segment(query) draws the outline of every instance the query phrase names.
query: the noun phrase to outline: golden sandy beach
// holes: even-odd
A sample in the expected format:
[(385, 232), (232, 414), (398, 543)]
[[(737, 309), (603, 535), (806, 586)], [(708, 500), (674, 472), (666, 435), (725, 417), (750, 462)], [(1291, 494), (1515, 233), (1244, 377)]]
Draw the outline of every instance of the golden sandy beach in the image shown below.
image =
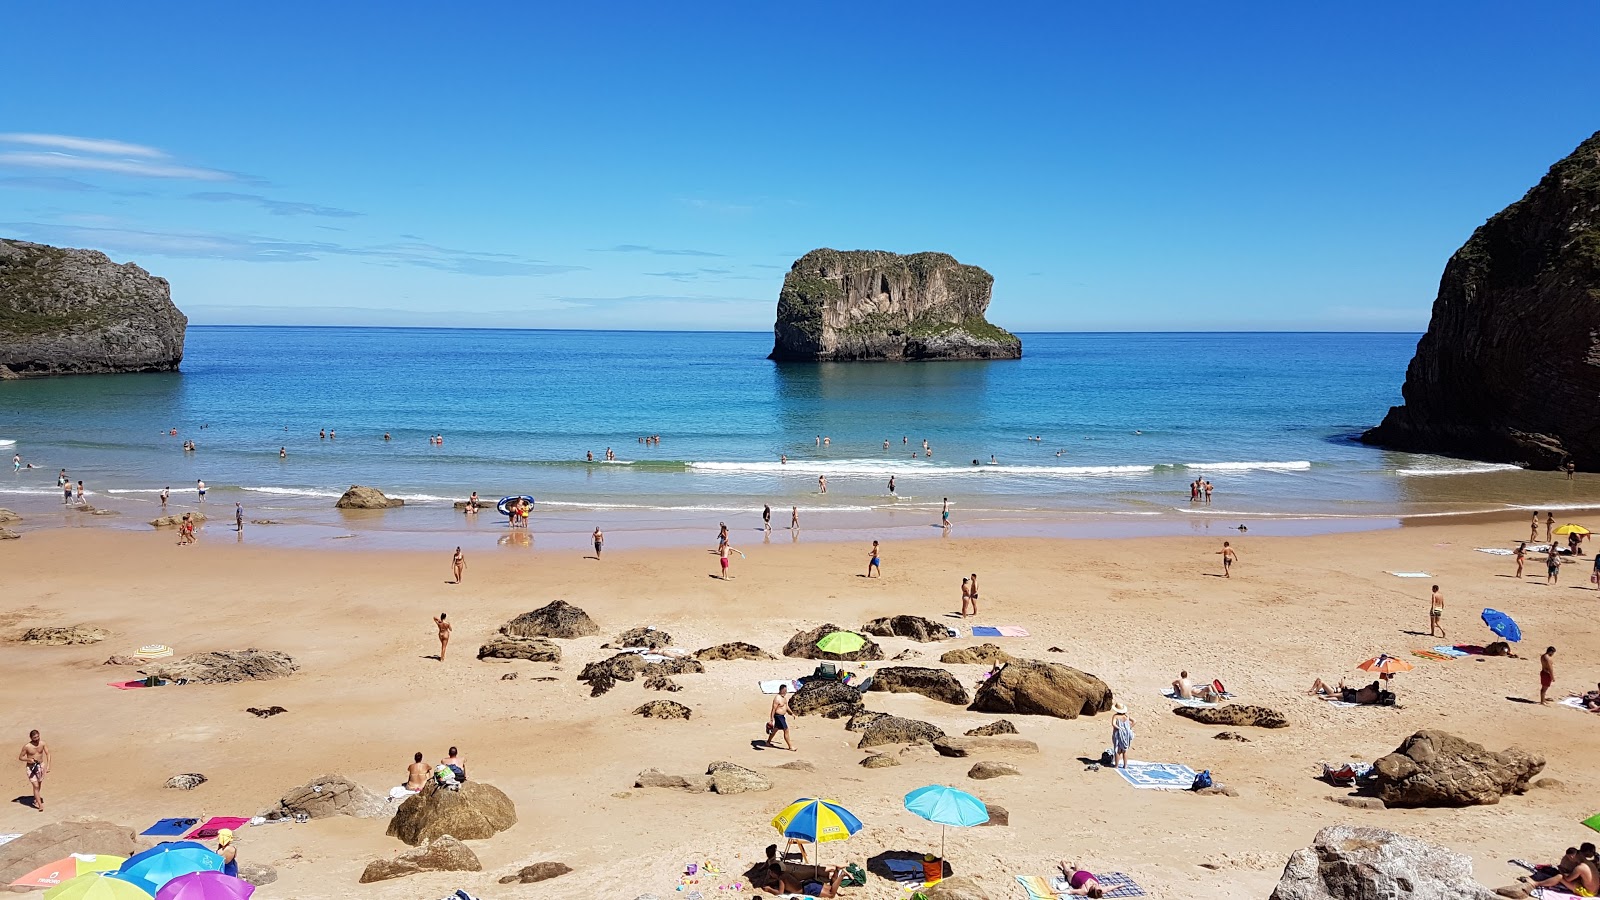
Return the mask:
[[(407, 849), (384, 833), (385, 820), (340, 818), (242, 829), (240, 860), (275, 865), (280, 876), (258, 898), (436, 898), (460, 886), (483, 898), (673, 896), (684, 863), (712, 861), (725, 871), (744, 871), (776, 837), (768, 822), (791, 799), (820, 793), (850, 807), (867, 826), (849, 841), (824, 846), (825, 862), (860, 861), (886, 850), (937, 850), (940, 829), (902, 810), (901, 796), (922, 784), (949, 783), (1009, 809), (1010, 826), (949, 831), (947, 856), (955, 873), (974, 876), (993, 898), (1022, 898), (1014, 874), (1047, 874), (1058, 859), (1133, 875), (1156, 898), (1265, 898), (1291, 852), (1337, 821), (1391, 828), (1471, 855), (1479, 882), (1496, 887), (1522, 875), (1506, 859), (1550, 860), (1567, 846), (1596, 837), (1578, 822), (1598, 809), (1600, 715), (1525, 702), (1538, 695), (1537, 656), (1548, 643), (1559, 647), (1554, 698), (1600, 682), (1600, 643), (1588, 556), (1564, 567), (1561, 585), (1546, 588), (1538, 557), (1518, 584), (1511, 559), (1473, 549), (1513, 546), (1526, 527), (1521, 520), (1424, 525), (1352, 534), (1272, 539), (1239, 535), (1129, 540), (928, 540), (885, 545), (882, 580), (865, 580), (866, 544), (750, 543), (728, 583), (711, 578), (717, 559), (704, 549), (632, 551), (611, 541), (601, 562), (574, 552), (506, 548), (470, 554), (464, 585), (448, 584), (450, 546), (431, 553), (257, 549), (214, 522), (195, 548), (176, 548), (173, 534), (49, 529), (0, 545), (0, 638), (31, 626), (89, 623), (115, 632), (106, 642), (61, 648), (6, 643), (0, 653), (0, 708), (11, 755), (32, 727), (42, 728), (54, 761), (42, 814), (13, 801), (0, 806), (0, 833), (92, 815), (142, 829), (161, 816), (255, 815), (289, 788), (324, 773), (342, 773), (381, 793), (401, 781), (414, 750), (434, 762), (458, 744), (473, 777), (507, 791), (521, 819), (512, 830), (473, 845), (486, 870), (356, 884), (366, 862)], [(611, 655), (599, 646), (628, 627), (655, 625), (688, 650), (743, 639), (775, 653), (798, 630), (829, 622), (853, 628), (878, 615), (913, 614), (955, 623), (961, 575), (975, 570), (984, 582), (980, 623), (1024, 625), (1032, 637), (992, 639), (1014, 655), (1066, 663), (1106, 679), (1137, 720), (1133, 758), (1208, 769), (1238, 797), (1135, 790), (1110, 771), (1088, 772), (1079, 760), (1109, 746), (1109, 717), (1008, 716), (1043, 752), (1013, 758), (1023, 776), (972, 782), (969, 760), (941, 758), (925, 748), (900, 755), (902, 766), (868, 771), (842, 720), (793, 718), (798, 753), (754, 749), (768, 710), (756, 681), (809, 674), (809, 660), (711, 662), (669, 696), (626, 682), (596, 699), (574, 678), (585, 663)], [(1474, 809), (1354, 810), (1328, 801), (1345, 793), (1318, 780), (1319, 762), (1378, 758), (1419, 728), (1441, 728), (1498, 750), (1513, 744), (1547, 757), (1544, 774), (1565, 784)], [(253, 647), (289, 652), (303, 668), (288, 680), (117, 692), (105, 685), (133, 674), (102, 661), (157, 641), (184, 653)], [(601, 625), (602, 636), (565, 641), (560, 665), (475, 660), (477, 645), (507, 619), (560, 598), (582, 607)], [(1219, 729), (1178, 718), (1160, 692), (1180, 670), (1224, 680), (1240, 701), (1273, 707), (1291, 720), (1287, 730), (1242, 729), (1250, 743), (1214, 740)], [(1408, 652), (1443, 642), (1425, 636), (1430, 581), (1442, 585), (1450, 639), (1483, 644), (1492, 638), (1477, 617), (1485, 605), (1511, 612), (1525, 631), (1519, 659), (1418, 660)], [(1384, 650), (1416, 664), (1397, 684), (1401, 708), (1337, 709), (1305, 695), (1314, 677), (1362, 683), (1355, 664)], [(697, 774), (722, 759), (770, 774), (774, 790), (728, 796), (631, 787), (641, 769)], [(909, 694), (867, 693), (866, 705), (961, 732), (997, 718)], [(575, 872), (538, 885), (497, 885), (497, 877), (544, 859), (569, 863)], [(629, 714), (644, 701), (669, 697), (694, 709), (692, 721), (649, 721)], [(984, 642), (966, 637), (933, 645), (879, 638), (888, 656), (913, 647), (932, 666), (943, 650)], [(447, 662), (437, 662), (432, 616), (446, 610), (456, 629)], [(201, 772), (211, 780), (190, 794), (162, 788), (168, 775)], [(908, 897), (902, 888), (874, 876), (853, 898)], [(1231, 539), (1242, 559), (1225, 581), (1215, 551)], [(8, 799), (26, 793), (22, 767), (11, 762)], [(289, 712), (261, 720), (243, 710), (274, 704)], [(708, 897), (735, 896), (707, 878), (698, 888)], [(971, 688), (983, 668), (950, 666)], [(1384, 570), (1430, 572), (1436, 579), (1397, 579)], [(797, 759), (815, 764), (815, 772), (774, 768)]]

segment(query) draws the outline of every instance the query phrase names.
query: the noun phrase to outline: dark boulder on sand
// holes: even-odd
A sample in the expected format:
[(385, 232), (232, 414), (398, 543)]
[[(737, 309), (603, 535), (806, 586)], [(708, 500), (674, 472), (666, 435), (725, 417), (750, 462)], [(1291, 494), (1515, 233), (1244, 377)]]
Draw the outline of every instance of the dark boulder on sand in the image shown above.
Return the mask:
[(1282, 713), (1267, 707), (1241, 704), (1229, 704), (1211, 707), (1176, 706), (1173, 711), (1177, 715), (1203, 724), (1239, 727), (1257, 727), (1271, 729), (1287, 728), (1289, 723)]
[(966, 731), (965, 736), (983, 736), (1014, 735), (1018, 733), (1013, 723), (1005, 719), (1000, 719), (991, 723)]
[(394, 858), (375, 860), (368, 864), (359, 879), (359, 883), (365, 884), (407, 876), (423, 872), (446, 871), (482, 871), (482, 866), (476, 854), (462, 842), (449, 835), (443, 835), (418, 847), (401, 853)]
[(951, 637), (946, 626), (923, 617), (911, 615), (898, 615), (894, 616), (878, 618), (862, 626), (861, 633), (886, 637), (905, 637), (920, 642), (930, 642), (946, 640)]
[(31, 628), (25, 631), (18, 640), (23, 643), (53, 646), (93, 644), (102, 641), (111, 635), (110, 631), (94, 626), (81, 624), (69, 626), (48, 626)]
[(152, 663), (141, 672), (168, 681), (182, 680), (199, 684), (219, 684), (287, 677), (299, 669), (299, 665), (292, 657), (279, 651), (263, 651), (251, 648), (244, 650), (203, 652), (172, 660)]
[(1394, 752), (1374, 761), (1373, 779), (1377, 794), (1388, 807), (1456, 807), (1497, 804), (1504, 795), (1525, 793), (1530, 780), (1544, 768), (1545, 759), (1514, 747), (1498, 753), (1488, 750), (1481, 745), (1442, 731), (1422, 730), (1409, 737)]
[(504, 634), (494, 634), (478, 649), (477, 658), (481, 660), (486, 658), (505, 659), (519, 659), (536, 662), (560, 662), (562, 655), (561, 647), (549, 639), (521, 637)]
[(694, 654), (695, 658), (705, 661), (749, 660), (771, 660), (777, 658), (753, 644), (742, 642), (730, 642), (702, 649)]
[(516, 824), (517, 818), (514, 805), (504, 792), (484, 782), (468, 781), (453, 790), (430, 785), (402, 802), (391, 820), (386, 833), (414, 846), (448, 835), (454, 835), (463, 840), (484, 840)]
[(990, 642), (972, 647), (959, 648), (945, 652), (940, 658), (941, 662), (947, 664), (974, 664), (991, 665), (1017, 662), (1015, 658), (998, 646)]
[(669, 633), (649, 627), (637, 627), (624, 632), (602, 647), (610, 649), (644, 648), (655, 649), (672, 645), (672, 638)]
[(869, 690), (899, 693), (915, 693), (945, 703), (963, 705), (969, 703), (969, 696), (965, 688), (955, 676), (946, 670), (922, 667), (898, 666), (878, 669), (873, 675)]
[(888, 715), (873, 720), (865, 729), (857, 745), (858, 750), (886, 744), (903, 744), (931, 742), (943, 736), (944, 732), (936, 726), (922, 721)]
[(1098, 677), (1064, 665), (1030, 660), (1020, 660), (1004, 666), (980, 687), (969, 709), (983, 712), (1046, 715), (1066, 719), (1109, 711), (1113, 702), (1112, 690)]
[[(661, 662), (646, 662), (639, 653), (619, 653), (607, 659), (587, 664), (576, 680), (590, 684), (591, 696), (597, 697), (607, 693), (619, 681), (631, 682), (642, 675), (646, 680), (675, 675), (704, 673), (704, 665), (692, 658), (671, 658)], [(663, 683), (651, 685), (652, 689), (667, 689)]]
[(863, 709), (862, 695), (856, 689), (838, 682), (813, 679), (804, 683), (800, 689), (792, 694), (789, 705), (792, 713), (798, 716), (817, 715), (827, 718), (842, 718), (852, 716)]
[(807, 631), (798, 632), (785, 645), (782, 652), (785, 657), (838, 661), (876, 661), (884, 658), (881, 646), (869, 639), (857, 650), (842, 654), (824, 652), (817, 647), (817, 642), (830, 633), (848, 630), (829, 623)]
[(403, 506), (405, 501), (397, 498), (389, 498), (379, 489), (356, 485), (352, 485), (336, 502), (335, 506), (339, 509), (371, 510), (393, 508)]
[(543, 637), (569, 639), (591, 636), (600, 634), (600, 629), (584, 610), (560, 599), (536, 610), (521, 614), (500, 627), (500, 633), (520, 637)]

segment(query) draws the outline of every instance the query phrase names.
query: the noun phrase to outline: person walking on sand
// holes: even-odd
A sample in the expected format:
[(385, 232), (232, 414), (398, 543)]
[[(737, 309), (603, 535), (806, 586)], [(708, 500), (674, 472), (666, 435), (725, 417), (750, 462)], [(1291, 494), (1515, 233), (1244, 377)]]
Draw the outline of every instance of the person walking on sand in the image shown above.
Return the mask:
[(875, 539), (872, 543), (866, 577), (871, 578), (877, 576), (881, 576), (879, 542)]
[(962, 579), (961, 594), (961, 616), (964, 620), (969, 614), (969, 608), (972, 604), (972, 598), (969, 578), (965, 577)]
[(729, 574), (730, 562), (730, 554), (734, 549), (724, 540), (719, 549), (718, 553), (721, 572), (721, 579), (725, 581), (733, 577)]
[(447, 614), (442, 612), (432, 620), (437, 627), (440, 646), (439, 661), (444, 661), (449, 640), (454, 626), (447, 621)]
[(1523, 577), (1524, 566), (1527, 553), (1527, 542), (1520, 542), (1513, 554), (1516, 564), (1516, 570), (1515, 577), (1519, 579)]
[(454, 579), (453, 583), (460, 585), (463, 576), (465, 564), (464, 555), (461, 547), (459, 545), (454, 552), (452, 560), (452, 567)]
[(762, 516), (764, 531), (770, 535), (771, 529), (771, 509), (769, 504), (764, 504)]
[(776, 749), (777, 745), (773, 742), (773, 738), (781, 731), (785, 740), (785, 748), (794, 752), (788, 722), (789, 710), (788, 685), (780, 685), (769, 711), (769, 720), (767, 724), (768, 737), (766, 742), (767, 746)]
[(50, 764), (48, 748), (42, 741), (39, 730), (30, 730), (28, 742), (24, 744), (17, 759), (25, 766), (26, 776), (32, 789), (32, 806), (39, 811), (43, 811), (42, 784), (44, 779), (50, 772)]
[(1558, 551), (1555, 545), (1551, 544), (1547, 549), (1547, 555), (1546, 559), (1547, 569), (1547, 585), (1558, 583), (1561, 562), (1559, 556)]
[(1540, 704), (1548, 704), (1547, 693), (1554, 681), (1553, 657), (1556, 652), (1555, 646), (1548, 646), (1546, 650), (1540, 657), (1540, 689), (1539, 700)]
[(1224, 567), (1223, 577), (1227, 578), (1231, 578), (1231, 565), (1237, 560), (1238, 556), (1237, 552), (1233, 549), (1228, 541), (1224, 541), (1223, 548), (1215, 553), (1222, 556), (1223, 567)]
[(1600, 553), (1597, 553), (1594, 558), (1593, 569), (1591, 576), (1591, 583), (1595, 584), (1597, 591), (1600, 591)]
[(1437, 633), (1438, 637), (1448, 638), (1442, 625), (1442, 615), (1444, 607), (1444, 601), (1439, 586), (1435, 584), (1432, 587), (1429, 616), (1430, 622), (1430, 637)]
[(1529, 542), (1536, 542), (1538, 533), (1539, 515), (1538, 510), (1532, 513)]
[(1112, 708), (1113, 715), (1112, 722), (1113, 767), (1126, 768), (1127, 762), (1127, 754), (1134, 740), (1133, 726), (1135, 721), (1129, 716), (1126, 706), (1117, 701)]
[(602, 549), (604, 540), (604, 536), (602, 530), (598, 526), (594, 529), (593, 536), (593, 543), (596, 560), (601, 558)]

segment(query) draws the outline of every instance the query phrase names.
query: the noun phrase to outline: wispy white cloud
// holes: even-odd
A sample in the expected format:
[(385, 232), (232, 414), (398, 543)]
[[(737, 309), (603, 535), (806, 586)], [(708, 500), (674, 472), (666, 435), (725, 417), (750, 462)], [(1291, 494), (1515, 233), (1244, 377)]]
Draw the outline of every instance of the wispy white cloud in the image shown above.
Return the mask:
[(203, 181), (240, 181), (253, 180), (239, 173), (188, 165), (137, 160), (85, 156), (56, 152), (9, 151), (0, 153), (0, 168), (8, 167), (100, 172), (153, 178), (180, 179)]
[(165, 159), (169, 154), (156, 148), (127, 142), (62, 135), (12, 132), (0, 134), (0, 143), (49, 148), (49, 149), (108, 156), (132, 157), (151, 159)]
[(592, 252), (638, 253), (666, 256), (711, 257), (720, 258), (726, 254), (693, 249), (672, 249), (633, 244), (620, 244), (611, 247), (603, 248), (592, 248)]
[(241, 203), (259, 206), (274, 215), (289, 216), (307, 215), (323, 217), (344, 218), (361, 216), (359, 212), (307, 203), (275, 200), (255, 194), (228, 192), (199, 192), (188, 195), (191, 199), (216, 203)]
[(509, 254), (454, 249), (418, 242), (355, 246), (323, 241), (298, 241), (239, 234), (161, 231), (130, 227), (109, 227), (31, 222), (0, 222), (0, 228), (27, 239), (56, 244), (93, 247), (122, 254), (163, 256), (173, 258), (214, 259), (261, 263), (306, 262), (333, 257), (353, 257), (376, 265), (420, 267), (459, 274), (496, 277), (557, 275), (584, 269), (580, 266), (563, 265)]

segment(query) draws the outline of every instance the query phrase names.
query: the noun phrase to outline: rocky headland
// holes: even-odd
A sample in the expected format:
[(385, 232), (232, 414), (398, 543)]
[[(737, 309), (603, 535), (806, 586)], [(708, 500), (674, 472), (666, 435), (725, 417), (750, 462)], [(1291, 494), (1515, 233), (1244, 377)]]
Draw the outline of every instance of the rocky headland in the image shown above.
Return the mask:
[(1391, 408), (1381, 424), (1362, 435), (1362, 441), (1402, 450), (1435, 453), (1549, 469), (1571, 462), (1586, 471), (1600, 468), (1600, 302), (1600, 135), (1598, 131), (1557, 164), (1526, 195), (1481, 225), (1445, 266), (1429, 326), (1408, 368), (1401, 406)]
[(176, 371), (182, 358), (187, 319), (171, 301), (168, 282), (133, 264), (115, 264), (104, 254), (94, 250), (62, 248), (16, 240), (0, 239), (0, 377), (62, 374)]
[(932, 252), (903, 255), (882, 251), (841, 251), (819, 248), (798, 259), (786, 276), (778, 300), (771, 359), (785, 361), (1017, 359), (1022, 355), (1021, 341), (1016, 336), (989, 323), (984, 317), (992, 295), (993, 277), (980, 267), (962, 264), (947, 254)]

